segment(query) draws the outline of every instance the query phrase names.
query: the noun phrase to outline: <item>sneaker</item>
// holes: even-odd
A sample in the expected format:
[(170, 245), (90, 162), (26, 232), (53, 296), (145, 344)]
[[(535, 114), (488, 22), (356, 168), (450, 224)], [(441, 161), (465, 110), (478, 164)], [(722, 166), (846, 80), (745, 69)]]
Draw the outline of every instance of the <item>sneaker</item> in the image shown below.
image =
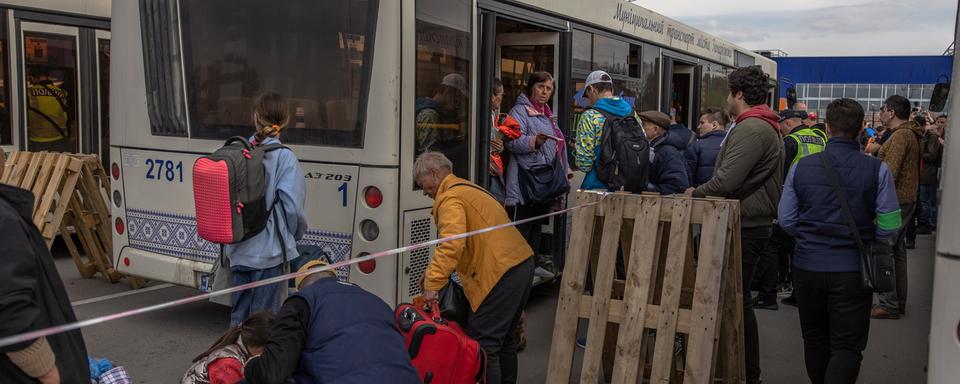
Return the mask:
[(586, 347), (586, 341), (587, 341), (586, 337), (581, 337), (577, 339), (576, 344), (578, 348), (585, 349)]
[(555, 274), (542, 267), (537, 267), (535, 270), (535, 276), (540, 277), (545, 280), (549, 280), (554, 278)]
[(778, 287), (777, 292), (777, 296), (780, 297), (787, 297), (792, 296), (793, 292), (793, 289), (791, 284), (787, 283), (783, 283)]
[(798, 306), (797, 299), (795, 295), (791, 294), (790, 296), (781, 300), (781, 303), (785, 305), (794, 306), (794, 307)]
[(872, 319), (899, 319), (900, 314), (897, 312), (891, 312), (879, 306), (874, 306), (872, 307), (870, 315)]

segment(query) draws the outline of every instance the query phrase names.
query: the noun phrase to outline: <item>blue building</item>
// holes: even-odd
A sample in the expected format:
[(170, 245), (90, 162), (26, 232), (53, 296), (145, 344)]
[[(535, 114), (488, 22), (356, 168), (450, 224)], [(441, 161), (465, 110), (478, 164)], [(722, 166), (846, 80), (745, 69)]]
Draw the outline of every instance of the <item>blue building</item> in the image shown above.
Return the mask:
[(871, 119), (871, 110), (878, 110), (887, 96), (898, 94), (906, 97), (915, 105), (928, 110), (931, 93), (936, 83), (949, 81), (952, 76), (952, 56), (868, 56), (866, 57), (772, 57), (778, 64), (778, 77), (780, 81), (780, 98), (786, 98), (788, 87), (794, 87), (798, 101), (806, 103), (809, 110), (817, 112), (822, 121), (826, 107), (832, 100), (843, 97), (855, 99), (862, 104), (868, 120)]

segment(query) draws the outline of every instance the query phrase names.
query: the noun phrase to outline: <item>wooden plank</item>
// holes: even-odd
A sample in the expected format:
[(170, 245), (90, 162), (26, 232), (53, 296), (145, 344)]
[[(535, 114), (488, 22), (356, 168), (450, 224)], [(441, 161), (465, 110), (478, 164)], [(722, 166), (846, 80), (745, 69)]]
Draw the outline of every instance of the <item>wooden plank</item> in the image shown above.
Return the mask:
[(721, 279), (725, 264), (726, 252), (729, 248), (724, 246), (727, 240), (729, 221), (729, 205), (725, 203), (717, 203), (705, 211), (706, 220), (702, 230), (699, 258), (692, 309), (692, 323), (687, 344), (686, 363), (684, 382), (706, 384), (712, 380), (711, 370), (713, 365), (715, 338), (720, 319), (719, 309), (722, 298)]
[(27, 166), (25, 173), (18, 186), (24, 189), (30, 190), (32, 191), (34, 183), (37, 177), (37, 175), (45, 161), (48, 153), (44, 152), (39, 153), (34, 153), (34, 154), (30, 162)]
[(47, 157), (44, 166), (37, 179), (33, 190), (36, 197), (33, 220), (37, 227), (44, 233), (46, 217), (54, 203), (67, 170), (67, 165), (70, 159), (64, 156), (53, 155)]
[(636, 383), (642, 375), (643, 363), (641, 356), (646, 337), (645, 324), (655, 324), (658, 319), (649, 319), (659, 316), (659, 311), (653, 310), (654, 305), (647, 305), (652, 288), (649, 280), (654, 276), (653, 270), (657, 253), (657, 232), (649, 229), (658, 227), (659, 223), (662, 199), (642, 197), (640, 207), (636, 211), (631, 241), (632, 246), (629, 250), (625, 292), (623, 301), (617, 303), (622, 312), (617, 320), (622, 326), (623, 332), (621, 332), (617, 341), (617, 353), (613, 371), (613, 383)]
[(15, 186), (19, 186), (26, 172), (27, 167), (33, 154), (29, 152), (18, 151), (13, 153), (10, 158), (6, 159), (5, 171), (2, 182)]
[(657, 329), (651, 376), (650, 381), (654, 383), (669, 382), (671, 376), (676, 328), (676, 323), (681, 291), (683, 275), (683, 265), (689, 244), (690, 214), (692, 207), (692, 200), (688, 198), (674, 200), (673, 216), (671, 222), (670, 239), (664, 273), (663, 286), (660, 308), (660, 316)]
[(96, 273), (96, 267), (91, 263), (85, 261), (77, 248), (67, 227), (73, 223), (73, 212), (67, 212), (60, 224), (60, 232), (66, 246), (77, 267), (80, 274), (83, 278), (92, 278)]
[[(626, 327), (626, 312), (624, 300), (611, 299), (608, 305), (608, 322), (618, 324), (622, 327)], [(691, 310), (682, 308), (678, 310), (677, 323), (677, 333), (689, 333), (691, 325)], [(654, 325), (658, 323), (660, 316), (660, 306), (655, 304), (647, 304), (643, 311), (646, 312), (643, 319), (643, 323), (647, 325)], [(592, 312), (592, 304), (593, 297), (588, 295), (584, 295), (581, 300), (578, 316), (585, 319), (589, 319)]]
[[(678, 199), (689, 199), (689, 197), (679, 197), (670, 196), (666, 197), (661, 197), (662, 203), (660, 218), (660, 222), (671, 222), (673, 215), (673, 202)], [(690, 214), (691, 224), (702, 224), (704, 219), (703, 212), (708, 200), (702, 199), (693, 199), (693, 207)], [(638, 206), (633, 205), (629, 205), (624, 207), (623, 218), (632, 218), (636, 217)], [(596, 214), (599, 216), (605, 216), (605, 212), (601, 208)], [(641, 196), (649, 196), (645, 194)]]
[[(728, 383), (742, 383), (746, 381), (743, 330), (743, 314), (741, 282), (741, 264), (740, 251), (741, 247), (739, 214), (731, 214), (731, 223), (727, 231), (728, 235), (726, 258), (726, 266), (724, 270), (722, 303), (717, 356), (715, 367), (716, 372), (715, 376)], [(739, 203), (731, 202), (731, 212), (739, 213)]]
[[(569, 382), (573, 363), (577, 333), (578, 319), (577, 312), (584, 289), (588, 259), (594, 226), (596, 205), (575, 210), (573, 223), (574, 227), (579, 229), (573, 231), (566, 255), (566, 261), (563, 273), (557, 307), (557, 311), (548, 363), (546, 383), (562, 383)], [(577, 197), (577, 204), (593, 203), (599, 200), (600, 196), (594, 193), (578, 192)]]
[(15, 176), (16, 167), (18, 162), (18, 158), (21, 152), (14, 152), (5, 158), (2, 170), (2, 174), (0, 174), (0, 183), (9, 184), (11, 179)]
[(75, 189), (80, 175), (80, 163), (76, 160), (67, 156), (63, 156), (62, 158), (66, 168), (64, 174), (65, 174), (63, 183), (59, 192), (59, 198), (56, 205), (53, 209), (53, 213), (50, 223), (45, 229), (44, 236), (48, 241), (48, 248), (51, 246), (60, 222), (67, 208), (69, 202), (76, 199)]
[(584, 384), (593, 384), (597, 383), (601, 369), (601, 359), (603, 343), (599, 341), (604, 339), (607, 327), (608, 307), (612, 290), (612, 285), (615, 273), (616, 257), (619, 245), (620, 229), (623, 220), (622, 213), (627, 196), (620, 194), (613, 194), (604, 199), (602, 205), (610, 214), (605, 217), (599, 257), (599, 263), (593, 289), (593, 308), (590, 318), (587, 334), (587, 340), (595, 340), (599, 342), (587, 342), (580, 382)]

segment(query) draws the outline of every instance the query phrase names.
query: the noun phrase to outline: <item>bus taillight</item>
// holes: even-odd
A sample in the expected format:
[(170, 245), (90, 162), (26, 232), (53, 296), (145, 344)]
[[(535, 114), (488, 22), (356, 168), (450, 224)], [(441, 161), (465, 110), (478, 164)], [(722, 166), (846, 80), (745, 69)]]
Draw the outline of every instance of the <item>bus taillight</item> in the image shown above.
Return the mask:
[(383, 197), (382, 193), (378, 188), (374, 186), (370, 186), (365, 189), (364, 194), (366, 204), (371, 208), (377, 208), (381, 205), (383, 201)]
[(112, 163), (111, 167), (111, 171), (113, 179), (115, 180), (119, 180), (120, 174), (120, 169), (117, 163)]
[[(360, 271), (365, 274), (370, 274), (374, 272), (376, 268), (376, 260), (372, 259), (357, 263), (357, 266)], [(363, 252), (365, 253), (361, 253), (356, 257), (364, 257), (370, 254)]]
[(125, 230), (125, 226), (124, 223), (121, 218), (117, 217), (115, 221), (116, 230), (119, 235), (123, 235)]

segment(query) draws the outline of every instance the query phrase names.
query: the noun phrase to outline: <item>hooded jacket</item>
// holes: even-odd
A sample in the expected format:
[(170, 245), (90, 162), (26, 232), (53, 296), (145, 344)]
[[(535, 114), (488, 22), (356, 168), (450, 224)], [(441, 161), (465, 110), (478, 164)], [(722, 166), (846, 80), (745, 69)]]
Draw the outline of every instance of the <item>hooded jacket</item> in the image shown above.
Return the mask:
[(747, 228), (754, 227), (771, 226), (776, 216), (783, 180), (784, 147), (778, 128), (778, 116), (767, 105), (758, 105), (740, 114), (736, 120), (736, 125), (728, 133), (720, 149), (713, 177), (694, 191), (694, 197), (716, 196), (741, 200), (742, 227)]
[(563, 134), (547, 114), (537, 111), (533, 104), (525, 94), (521, 94), (509, 115), (519, 123), (521, 136), (515, 139), (505, 142), (505, 146), (510, 152), (511, 158), (507, 165), (505, 181), (506, 185), (506, 191), (505, 206), (512, 206), (527, 204), (520, 191), (518, 171), (520, 166), (527, 169), (535, 165), (554, 165), (558, 155), (560, 157), (559, 165), (564, 169), (559, 170), (566, 176), (566, 170), (570, 168), (567, 161), (566, 146), (563, 141), (548, 140), (538, 149), (535, 145), (537, 134), (543, 134), (553, 136), (563, 139)]
[(723, 141), (726, 136), (726, 131), (722, 130), (717, 130), (706, 133), (688, 146), (685, 152), (685, 159), (687, 166), (687, 171), (691, 186), (698, 186), (708, 181), (712, 178), (714, 171), (714, 167)]
[(609, 97), (597, 101), (594, 106), (581, 114), (576, 127), (576, 134), (575, 159), (577, 168), (586, 174), (580, 189), (587, 190), (608, 190), (607, 186), (599, 180), (593, 167), (600, 154), (602, 141), (603, 129), (606, 119), (603, 114), (595, 109), (600, 109), (615, 116), (622, 117), (628, 116), (633, 110), (628, 102), (618, 97)]
[(901, 204), (907, 204), (916, 202), (918, 191), (921, 154), (921, 144), (923, 133), (923, 129), (913, 121), (908, 121), (893, 129), (889, 137), (883, 144), (878, 154), (878, 158), (886, 163), (891, 172), (895, 182), (898, 199)]
[(683, 140), (676, 137), (673, 133), (668, 131), (662, 136), (654, 140), (650, 144), (653, 156), (647, 190), (665, 195), (683, 193), (689, 186), (689, 179), (686, 166), (681, 149), (677, 145)]
[(938, 173), (941, 166), (942, 154), (942, 146), (939, 141), (939, 136), (933, 133), (925, 132), (922, 143), (923, 153), (922, 157), (923, 159), (922, 168), (920, 176), (920, 183), (924, 185), (936, 184), (939, 177)]
[[(29, 191), (0, 183), (0, 242), (3, 246), (3, 262), (0, 266), (0, 338), (74, 322), (76, 318), (69, 299), (52, 257), (38, 229), (33, 223), (32, 214), (35, 196)], [(36, 340), (0, 348), (0, 383), (28, 383), (37, 382), (30, 376), (40, 376), (55, 364), (59, 371), (62, 384), (90, 384), (90, 376), (86, 350), (80, 330), (72, 330)], [(44, 371), (29, 375), (22, 370), (23, 366)], [(9, 354), (15, 354), (20, 364), (14, 363)]]

